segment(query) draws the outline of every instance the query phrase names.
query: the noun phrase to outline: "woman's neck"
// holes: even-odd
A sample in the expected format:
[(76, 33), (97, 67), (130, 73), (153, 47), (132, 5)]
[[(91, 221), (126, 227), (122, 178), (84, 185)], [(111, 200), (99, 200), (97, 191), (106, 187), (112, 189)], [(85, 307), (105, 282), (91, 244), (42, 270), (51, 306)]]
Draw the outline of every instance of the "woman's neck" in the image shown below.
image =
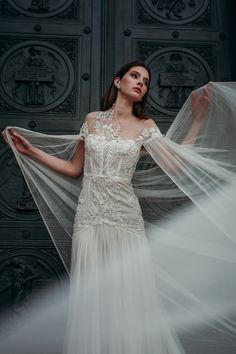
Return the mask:
[(119, 96), (118, 96), (112, 107), (116, 111), (116, 115), (120, 117), (125, 116), (127, 117), (128, 114), (128, 116), (132, 115), (133, 109), (133, 102), (130, 102), (123, 98)]

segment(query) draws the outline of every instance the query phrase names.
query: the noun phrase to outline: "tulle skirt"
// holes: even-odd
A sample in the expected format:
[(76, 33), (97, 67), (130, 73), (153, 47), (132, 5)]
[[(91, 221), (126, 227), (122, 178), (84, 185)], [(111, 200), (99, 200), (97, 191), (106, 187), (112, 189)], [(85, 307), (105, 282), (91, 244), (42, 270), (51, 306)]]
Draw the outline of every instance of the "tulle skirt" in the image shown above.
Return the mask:
[(143, 231), (137, 232), (120, 226), (104, 224), (95, 225), (87, 226), (74, 232), (72, 252), (72, 273), (70, 290), (69, 311), (64, 353), (69, 354), (174, 354), (184, 353), (181, 345), (170, 326), (169, 320), (161, 303), (149, 246)]

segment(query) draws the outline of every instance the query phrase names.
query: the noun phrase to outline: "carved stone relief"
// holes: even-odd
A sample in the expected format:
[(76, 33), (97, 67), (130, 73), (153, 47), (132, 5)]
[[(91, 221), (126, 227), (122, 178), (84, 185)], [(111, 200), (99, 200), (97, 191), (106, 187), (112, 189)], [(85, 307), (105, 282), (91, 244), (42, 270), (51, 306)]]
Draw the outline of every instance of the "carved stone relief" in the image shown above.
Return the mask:
[(21, 111), (28, 112), (42, 112), (50, 110), (63, 103), (71, 93), (74, 82), (74, 72), (72, 64), (65, 52), (58, 47), (50, 43), (41, 41), (25, 41), (25, 42), (14, 45), (3, 54), (0, 61), (0, 65), (2, 69), (0, 80), (0, 92), (5, 101), (12, 106)]
[(210, 0), (139, 0), (140, 4), (147, 13), (153, 18), (163, 23), (168, 24), (184, 24), (192, 22), (203, 14), (207, 8)]
[(40, 291), (42, 297), (43, 291), (55, 288), (55, 281), (59, 279), (61, 275), (61, 265), (44, 251), (27, 248), (21, 248), (16, 250), (11, 250), (2, 255), (0, 259), (0, 303), (5, 305), (2, 309), (0, 305), (1, 311), (7, 311), (9, 316), (16, 320), (20, 320), (20, 317), (24, 312), (29, 304), (29, 299), (39, 291)]
[(157, 50), (146, 58), (146, 64), (150, 67), (153, 74), (149, 92), (149, 103), (152, 108), (170, 116), (175, 116), (191, 92), (193, 90), (205, 84), (212, 79), (212, 74), (211, 69), (205, 59), (192, 50), (180, 47), (169, 47)]
[(54, 16), (59, 14), (70, 7), (73, 2), (73, 0), (7, 0), (10, 6), (16, 10), (17, 11), (25, 15), (33, 17), (49, 17)]
[(37, 208), (29, 191), (21, 172), (12, 152), (11, 152), (8, 147), (1, 149), (0, 162), (0, 168), (1, 172), (0, 177), (0, 211), (6, 215), (19, 220), (21, 219), (26, 220), (39, 220), (40, 218)]

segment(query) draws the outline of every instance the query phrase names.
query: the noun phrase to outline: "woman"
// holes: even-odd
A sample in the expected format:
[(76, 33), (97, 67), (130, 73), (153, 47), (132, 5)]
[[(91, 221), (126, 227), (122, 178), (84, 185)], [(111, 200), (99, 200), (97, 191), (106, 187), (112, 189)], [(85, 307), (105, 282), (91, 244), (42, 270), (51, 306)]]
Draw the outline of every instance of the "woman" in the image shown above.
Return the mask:
[[(104, 97), (102, 111), (88, 114), (78, 136), (74, 137), (43, 136), (21, 130), (22, 134), (13, 129), (8, 129), (5, 136), (13, 149), (41, 213), (66, 265), (68, 264), (68, 255), (63, 254), (65, 246), (62, 231), (66, 234), (71, 234), (70, 225), (78, 193), (79, 199), (74, 220), (72, 246), (70, 306), (68, 320), (68, 328), (65, 352), (69, 354), (82, 353), (153, 354), (184, 353), (182, 346), (170, 326), (161, 302), (159, 285), (156, 281), (150, 252), (145, 235), (141, 209), (131, 183), (133, 177), (135, 191), (142, 197), (150, 196), (150, 190), (153, 198), (163, 198), (163, 191), (158, 191), (156, 186), (160, 180), (167, 196), (181, 199), (185, 194), (194, 201), (204, 194), (208, 194), (216, 190), (220, 181), (227, 181), (233, 176), (234, 166), (212, 158), (212, 153), (217, 151), (209, 147), (201, 150), (200, 138), (205, 128), (204, 121), (209, 112), (210, 101), (214, 99), (210, 86), (205, 87), (202, 95), (193, 92), (191, 103), (191, 117), (187, 114), (187, 122), (183, 126), (181, 139), (177, 144), (163, 137), (154, 121), (146, 116), (145, 107), (151, 76), (150, 70), (142, 62), (136, 61), (127, 64), (117, 73), (107, 93)], [(165, 172), (165, 176), (156, 168), (135, 173), (135, 169), (144, 147), (150, 155), (161, 167)], [(83, 173), (82, 192), (71, 179), (76, 179)], [(170, 186), (170, 180), (180, 188)], [(155, 203), (150, 206), (156, 210)]]

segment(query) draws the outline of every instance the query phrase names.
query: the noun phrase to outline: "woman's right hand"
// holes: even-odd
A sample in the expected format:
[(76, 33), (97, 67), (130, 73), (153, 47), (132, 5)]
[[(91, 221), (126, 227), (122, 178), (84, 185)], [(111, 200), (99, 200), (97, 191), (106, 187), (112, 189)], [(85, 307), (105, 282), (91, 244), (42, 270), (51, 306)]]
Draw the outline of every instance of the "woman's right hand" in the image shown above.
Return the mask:
[(12, 129), (8, 129), (8, 131), (14, 144), (17, 151), (23, 154), (28, 156), (32, 156), (33, 154), (34, 147), (33, 146), (28, 140), (14, 130)]

